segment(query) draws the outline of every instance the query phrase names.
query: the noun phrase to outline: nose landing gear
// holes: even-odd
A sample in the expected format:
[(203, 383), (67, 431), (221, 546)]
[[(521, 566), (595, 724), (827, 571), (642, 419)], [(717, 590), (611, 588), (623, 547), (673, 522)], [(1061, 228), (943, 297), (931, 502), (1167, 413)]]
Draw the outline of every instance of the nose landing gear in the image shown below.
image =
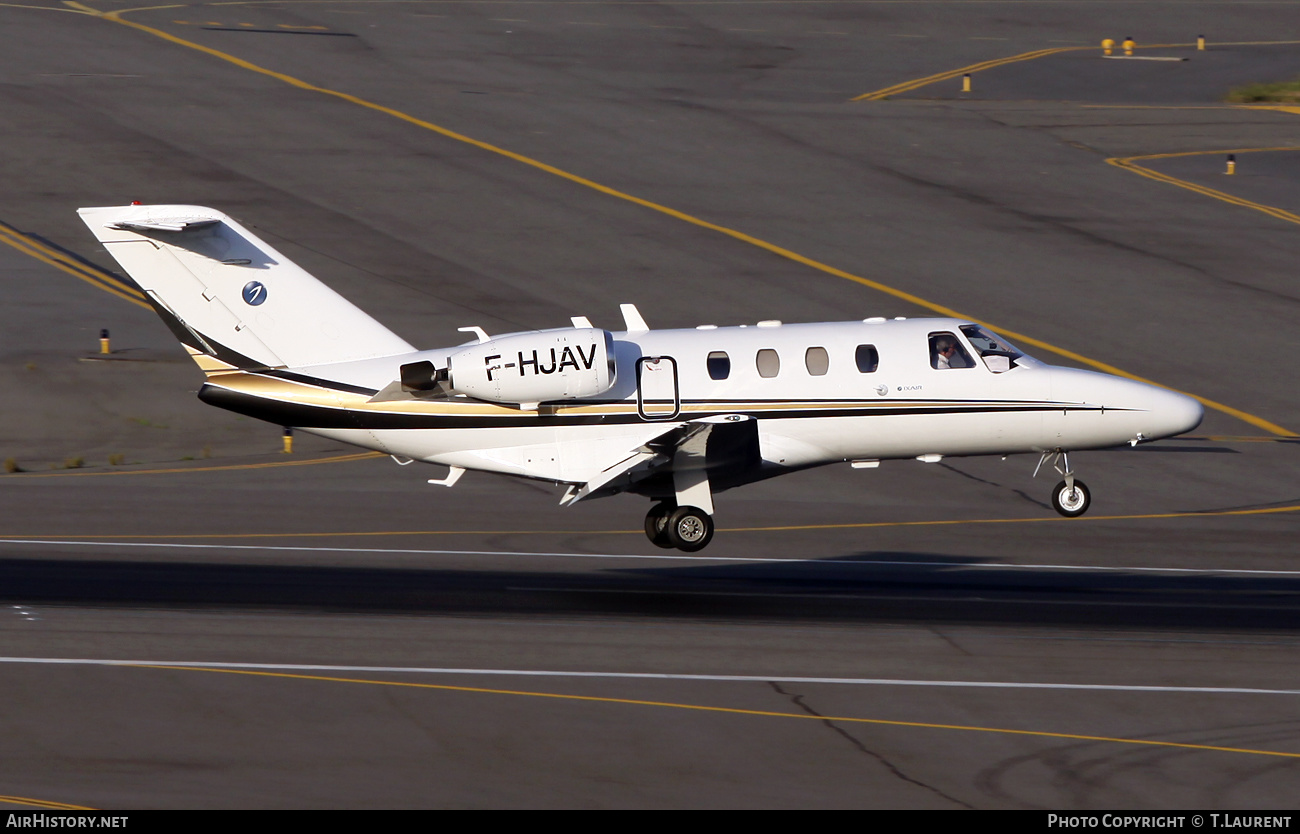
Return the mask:
[(1055, 510), (1064, 517), (1077, 517), (1083, 515), (1087, 510), (1090, 504), (1090, 493), (1086, 485), (1081, 481), (1073, 479), (1074, 481), (1072, 485), (1062, 480), (1056, 487), (1052, 495), (1052, 503)]
[(1034, 472), (1035, 478), (1043, 465), (1050, 460), (1055, 470), (1065, 478), (1054, 489), (1052, 495), (1052, 506), (1060, 515), (1071, 518), (1082, 516), (1089, 508), (1091, 499), (1088, 487), (1080, 480), (1076, 479), (1068, 461), (1068, 453), (1060, 448), (1050, 451), (1044, 451)]

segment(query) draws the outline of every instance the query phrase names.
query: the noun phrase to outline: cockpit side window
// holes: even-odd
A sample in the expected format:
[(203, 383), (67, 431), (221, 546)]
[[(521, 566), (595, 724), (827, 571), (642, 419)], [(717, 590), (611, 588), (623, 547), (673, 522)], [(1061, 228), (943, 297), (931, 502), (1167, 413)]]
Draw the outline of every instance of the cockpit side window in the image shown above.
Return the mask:
[(989, 370), (999, 374), (1018, 366), (1016, 361), (1025, 355), (1005, 339), (980, 326), (972, 325), (962, 325), (961, 330)]
[(932, 368), (940, 370), (973, 368), (974, 364), (969, 355), (957, 337), (951, 332), (930, 333), (929, 337), (930, 355)]

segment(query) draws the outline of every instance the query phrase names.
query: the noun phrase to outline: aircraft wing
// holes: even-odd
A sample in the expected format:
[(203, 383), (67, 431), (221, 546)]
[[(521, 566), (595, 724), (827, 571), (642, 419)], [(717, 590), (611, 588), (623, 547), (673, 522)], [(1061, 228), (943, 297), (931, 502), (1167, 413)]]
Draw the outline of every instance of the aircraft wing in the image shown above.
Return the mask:
[(751, 431), (754, 418), (748, 415), (724, 414), (673, 424), (662, 433), (629, 451), (626, 455), (601, 471), (585, 483), (572, 485), (561, 501), (561, 506), (569, 506), (582, 500), (618, 492), (631, 483), (661, 472), (666, 468), (677, 469), (709, 469), (708, 452), (711, 438)]

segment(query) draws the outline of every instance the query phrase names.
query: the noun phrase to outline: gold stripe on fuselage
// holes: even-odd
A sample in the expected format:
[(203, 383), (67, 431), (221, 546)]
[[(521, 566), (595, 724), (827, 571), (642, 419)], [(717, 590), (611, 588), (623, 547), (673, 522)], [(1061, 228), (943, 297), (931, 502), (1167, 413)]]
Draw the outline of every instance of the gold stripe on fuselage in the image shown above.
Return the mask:
[[(279, 378), (257, 373), (241, 372), (214, 375), (211, 381), (228, 390), (277, 402), (362, 413), (451, 417), (518, 417), (522, 414), (535, 413), (546, 417), (623, 416), (638, 414), (635, 400), (567, 405), (543, 405), (538, 412), (523, 412), (516, 407), (466, 399), (416, 400), (371, 402), (371, 395), (339, 389), (323, 381), (317, 383)], [(752, 400), (683, 402), (680, 408), (680, 416), (689, 420), (695, 415), (726, 413), (766, 413), (851, 410), (866, 413), (882, 410), (944, 408), (1060, 408), (1061, 404), (1038, 401), (881, 399), (875, 401), (853, 400), (788, 400), (774, 401)]]

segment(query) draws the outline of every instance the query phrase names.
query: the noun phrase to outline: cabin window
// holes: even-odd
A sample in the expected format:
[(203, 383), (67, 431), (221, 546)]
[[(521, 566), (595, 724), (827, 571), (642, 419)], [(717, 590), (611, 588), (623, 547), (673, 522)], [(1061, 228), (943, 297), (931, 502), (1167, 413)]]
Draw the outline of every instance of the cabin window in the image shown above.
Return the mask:
[(780, 362), (779, 357), (776, 351), (772, 349), (763, 349), (758, 351), (756, 358), (756, 364), (760, 376), (764, 378), (772, 378), (778, 375), (780, 368)]
[(825, 375), (828, 371), (829, 365), (829, 358), (827, 350), (822, 347), (811, 347), (807, 349), (805, 356), (805, 363), (809, 374), (815, 376)]
[(955, 335), (949, 332), (941, 332), (929, 334), (930, 355), (932, 367), (939, 370), (972, 368), (974, 364), (967, 352)]
[(860, 345), (856, 347), (855, 360), (857, 368), (860, 373), (873, 373), (877, 370), (879, 362), (878, 351), (874, 345)]
[(707, 367), (709, 375), (713, 380), (720, 380), (727, 379), (730, 373), (731, 365), (729, 357), (727, 353), (722, 351), (713, 351), (708, 354), (707, 359)]

